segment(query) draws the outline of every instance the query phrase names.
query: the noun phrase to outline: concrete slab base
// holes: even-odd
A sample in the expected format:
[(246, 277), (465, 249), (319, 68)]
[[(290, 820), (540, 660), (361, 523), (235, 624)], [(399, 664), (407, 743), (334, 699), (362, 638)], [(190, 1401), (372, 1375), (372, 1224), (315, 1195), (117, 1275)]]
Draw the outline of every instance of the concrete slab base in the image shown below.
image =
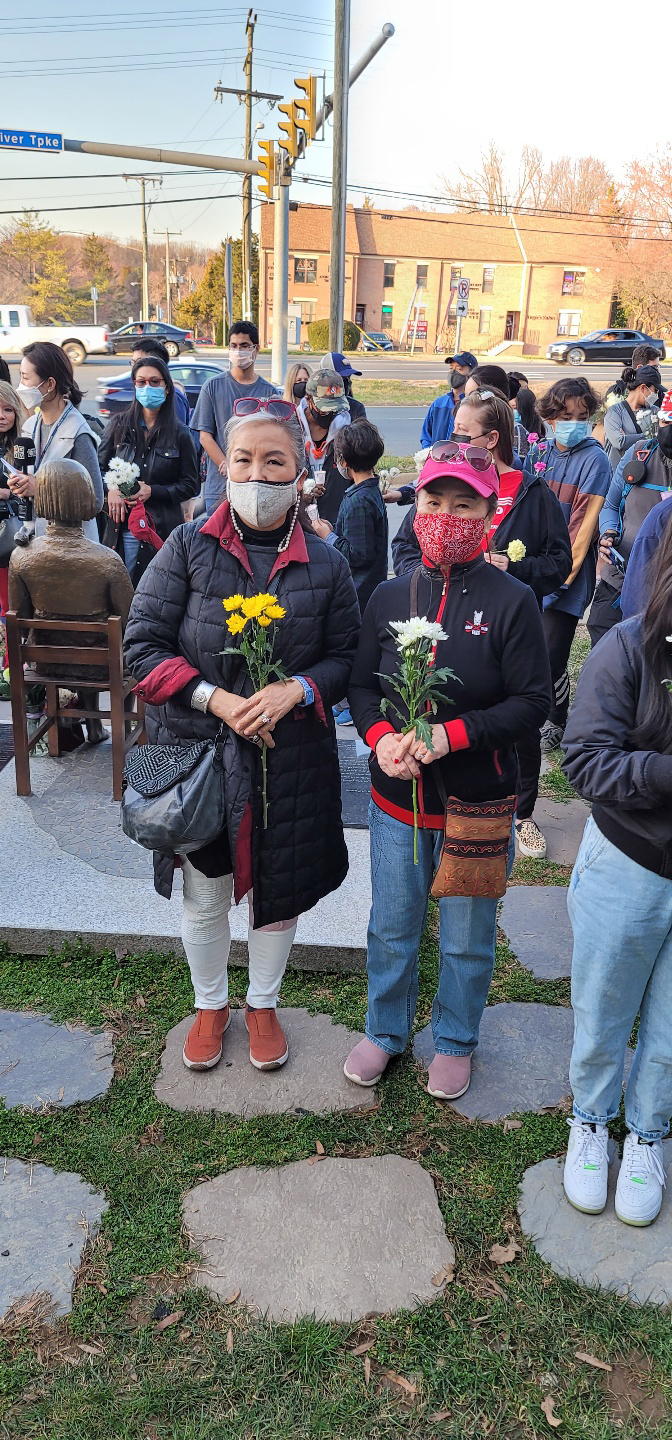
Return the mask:
[[(126, 839), (119, 828), (119, 808), (109, 799), (107, 780), (98, 767), (107, 765), (106, 744), (83, 754), (75, 753), (58, 761), (47, 758), (31, 763), (32, 797), (16, 797), (13, 765), (0, 772), (0, 809), (11, 844), (5, 847), (3, 866), (3, 897), (0, 938), (15, 953), (40, 954), (80, 940), (98, 952), (116, 947), (131, 952), (183, 953), (180, 935), (181, 909), (181, 880), (178, 874), (172, 900), (167, 902), (154, 893), (149, 855)], [(361, 830), (346, 830), (351, 869), (342, 886), (301, 917), (289, 965), (305, 970), (361, 970), (365, 969), (366, 935), (371, 902), (368, 832)], [(246, 902), (231, 911), (232, 964), (246, 963), (248, 908)], [(76, 823), (68, 812), (71, 799), (76, 811)]]
[(509, 888), (503, 900), (499, 923), (520, 963), (538, 979), (553, 980), (570, 976), (573, 945), (573, 934), (567, 910), (567, 889), (563, 886), (534, 886), (516, 885)]
[(0, 1096), (8, 1108), (25, 1106), (36, 1110), (47, 1104), (62, 1107), (89, 1100), (105, 1093), (113, 1079), (113, 1046), (111, 1036), (105, 1033), (94, 1033), (82, 1027), (58, 1025), (43, 1015), (1, 1010), (0, 1015)]
[(94, 1191), (76, 1173), (58, 1172), (44, 1165), (26, 1164), (18, 1160), (0, 1159), (0, 1318), (20, 1300), (38, 1294), (46, 1294), (52, 1299), (55, 1315), (66, 1315), (71, 1311), (74, 1282), (86, 1241), (95, 1233), (107, 1208), (105, 1197)]
[(311, 1016), (305, 1008), (279, 1008), (278, 1015), (288, 1041), (289, 1059), (282, 1068), (269, 1072), (260, 1072), (251, 1065), (243, 1010), (233, 1010), (231, 1025), (224, 1038), (224, 1053), (218, 1066), (209, 1071), (195, 1071), (185, 1068), (182, 1057), (184, 1041), (194, 1019), (192, 1014), (168, 1033), (154, 1092), (158, 1100), (179, 1111), (209, 1110), (247, 1116), (301, 1111), (315, 1113), (367, 1108), (376, 1103), (376, 1091), (355, 1086), (343, 1075), (343, 1063), (349, 1051), (362, 1037), (349, 1031), (342, 1025), (334, 1025), (328, 1015)]
[(393, 1155), (362, 1159), (326, 1158), (318, 1163), (299, 1161), (270, 1171), (254, 1167), (236, 1169), (192, 1189), (185, 1197), (183, 1212), (185, 1228), (203, 1260), (195, 1280), (221, 1299), (240, 1293), (240, 1302), (274, 1321), (293, 1321), (304, 1315), (344, 1323), (367, 1315), (414, 1308), (437, 1297), (441, 1290), (431, 1280), (455, 1262), (454, 1248), (446, 1236), (431, 1176), (416, 1162)]
[(664, 1194), (662, 1209), (656, 1221), (647, 1228), (632, 1227), (618, 1220), (613, 1209), (619, 1161), (610, 1164), (608, 1205), (602, 1215), (590, 1216), (576, 1211), (566, 1199), (562, 1184), (563, 1158), (545, 1160), (525, 1171), (521, 1187), (519, 1209), (521, 1227), (541, 1256), (559, 1276), (570, 1278), (585, 1286), (615, 1292), (641, 1304), (669, 1305), (672, 1301), (672, 1200), (669, 1193), (672, 1164), (672, 1140), (663, 1143), (664, 1163), (668, 1179), (668, 1190)]

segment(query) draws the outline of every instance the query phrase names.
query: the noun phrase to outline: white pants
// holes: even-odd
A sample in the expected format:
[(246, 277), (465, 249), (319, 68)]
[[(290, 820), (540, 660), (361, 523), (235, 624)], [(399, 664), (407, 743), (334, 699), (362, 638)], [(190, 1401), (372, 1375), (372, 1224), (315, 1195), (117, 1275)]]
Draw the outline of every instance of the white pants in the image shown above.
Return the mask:
[[(228, 1001), (228, 962), (231, 938), (228, 916), (232, 898), (233, 875), (208, 879), (185, 858), (183, 865), (183, 901), (182, 938), (190, 969), (197, 1009), (223, 1009)], [(248, 932), (249, 972), (248, 1004), (257, 1009), (275, 1008), (298, 922), (294, 919), (254, 930), (250, 922)], [(248, 898), (252, 922), (251, 892)]]

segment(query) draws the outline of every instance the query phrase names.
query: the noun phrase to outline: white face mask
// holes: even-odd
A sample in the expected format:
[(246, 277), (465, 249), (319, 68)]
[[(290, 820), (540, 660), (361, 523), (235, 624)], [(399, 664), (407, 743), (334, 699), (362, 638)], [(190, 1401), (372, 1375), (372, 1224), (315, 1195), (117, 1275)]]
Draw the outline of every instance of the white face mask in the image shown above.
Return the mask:
[(235, 482), (229, 478), (227, 484), (228, 499), (234, 511), (247, 524), (256, 529), (269, 529), (280, 525), (289, 511), (296, 503), (298, 496), (298, 478), (289, 484), (259, 481)]
[(255, 347), (229, 348), (229, 362), (231, 366), (241, 369), (246, 370), (254, 364), (255, 354)]
[(33, 410), (42, 403), (44, 398), (40, 389), (36, 386), (30, 386), (26, 385), (21, 382), (16, 386), (16, 392), (27, 410)]

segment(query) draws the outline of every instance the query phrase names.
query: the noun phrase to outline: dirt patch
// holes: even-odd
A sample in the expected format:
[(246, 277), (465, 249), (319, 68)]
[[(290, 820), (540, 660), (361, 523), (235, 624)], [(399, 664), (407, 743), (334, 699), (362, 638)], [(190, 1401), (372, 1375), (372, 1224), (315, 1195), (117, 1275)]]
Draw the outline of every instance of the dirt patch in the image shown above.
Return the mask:
[(660, 1387), (654, 1383), (652, 1376), (652, 1363), (649, 1357), (640, 1352), (633, 1351), (621, 1362), (614, 1364), (611, 1372), (605, 1375), (602, 1381), (610, 1417), (615, 1420), (631, 1420), (635, 1418), (653, 1422), (663, 1421), (667, 1413), (666, 1399)]

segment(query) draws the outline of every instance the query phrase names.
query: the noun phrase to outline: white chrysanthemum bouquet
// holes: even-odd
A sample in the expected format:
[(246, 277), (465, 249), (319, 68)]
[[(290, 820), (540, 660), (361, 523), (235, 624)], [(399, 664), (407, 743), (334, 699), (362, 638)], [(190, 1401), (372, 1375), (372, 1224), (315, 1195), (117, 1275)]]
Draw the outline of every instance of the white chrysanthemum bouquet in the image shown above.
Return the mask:
[(430, 452), (430, 447), (426, 447), (416, 451), (413, 457), (416, 469), (418, 475), (422, 471), (424, 464)]
[(116, 456), (110, 460), (108, 470), (104, 478), (106, 488), (118, 490), (125, 499), (132, 497), (137, 491), (139, 487), (140, 468), (133, 462), (126, 461)]
[[(403, 710), (386, 698), (382, 699), (380, 709), (384, 716), (391, 708), (402, 723), (404, 736), (414, 730), (418, 740), (422, 740), (431, 753), (433, 748), (430, 716), (436, 715), (439, 700), (452, 704), (440, 690), (446, 681), (459, 679), (450, 668), (434, 668), (435, 647), (438, 643), (448, 638), (440, 625), (423, 617), (414, 617), (406, 621), (393, 621), (390, 626), (399, 656), (399, 669), (390, 680), (403, 705)], [(413, 777), (414, 849), (414, 864), (418, 863), (417, 835), (418, 831), (417, 779)]]

